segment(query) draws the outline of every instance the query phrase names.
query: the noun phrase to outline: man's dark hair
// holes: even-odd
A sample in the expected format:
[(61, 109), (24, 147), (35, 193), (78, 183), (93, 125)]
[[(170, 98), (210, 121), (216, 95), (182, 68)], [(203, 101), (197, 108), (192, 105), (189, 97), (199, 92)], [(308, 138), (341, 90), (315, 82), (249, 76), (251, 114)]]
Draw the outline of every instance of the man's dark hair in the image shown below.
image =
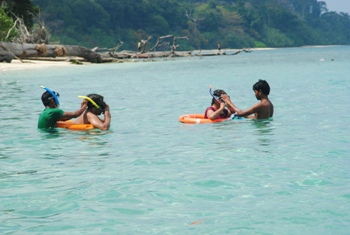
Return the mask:
[(261, 79), (253, 85), (253, 90), (261, 91), (259, 90), (261, 90), (264, 95), (269, 95), (270, 91), (270, 87), (268, 83), (264, 80), (261, 80)]

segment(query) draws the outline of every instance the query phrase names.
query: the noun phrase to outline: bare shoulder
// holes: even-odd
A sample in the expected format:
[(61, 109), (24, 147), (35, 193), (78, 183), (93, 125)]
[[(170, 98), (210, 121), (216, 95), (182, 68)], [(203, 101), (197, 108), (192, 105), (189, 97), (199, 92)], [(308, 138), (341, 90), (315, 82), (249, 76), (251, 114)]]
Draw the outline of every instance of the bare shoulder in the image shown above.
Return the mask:
[(273, 104), (267, 99), (263, 99), (265, 100), (260, 100), (262, 101), (256, 104), (255, 103), (256, 113), (256, 117), (259, 119), (266, 119), (272, 117), (273, 113)]
[(98, 119), (98, 116), (95, 114), (91, 112), (87, 112), (86, 115), (86, 116), (90, 123), (92, 121), (90, 120), (97, 119)]

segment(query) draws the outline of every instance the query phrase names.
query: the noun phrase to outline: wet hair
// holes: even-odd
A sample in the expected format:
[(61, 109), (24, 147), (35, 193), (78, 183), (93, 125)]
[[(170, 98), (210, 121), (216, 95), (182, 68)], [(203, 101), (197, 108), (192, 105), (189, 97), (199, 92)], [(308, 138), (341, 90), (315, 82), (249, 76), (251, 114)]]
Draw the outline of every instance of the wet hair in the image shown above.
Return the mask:
[[(50, 92), (46, 91), (42, 94), (42, 95), (41, 99), (44, 106), (49, 106), (52, 99), (54, 99), (54, 98)], [(59, 97), (59, 93), (54, 91), (51, 91), (58, 97)]]
[[(220, 95), (227, 94), (224, 90), (217, 89), (219, 90), (215, 90), (213, 93), (213, 95), (219, 98), (222, 96)], [(215, 98), (212, 98), (212, 102), (211, 104), (212, 106), (215, 102)]]
[(253, 90), (261, 91), (259, 90), (261, 90), (264, 95), (269, 95), (270, 91), (270, 87), (268, 83), (264, 80), (261, 80), (261, 79), (253, 85)]
[[(87, 97), (91, 98), (100, 108), (103, 112), (106, 106), (105, 102), (103, 101), (104, 97), (98, 94), (88, 94)], [(87, 106), (88, 110), (89, 110), (94, 107), (96, 107), (90, 102), (88, 102)]]

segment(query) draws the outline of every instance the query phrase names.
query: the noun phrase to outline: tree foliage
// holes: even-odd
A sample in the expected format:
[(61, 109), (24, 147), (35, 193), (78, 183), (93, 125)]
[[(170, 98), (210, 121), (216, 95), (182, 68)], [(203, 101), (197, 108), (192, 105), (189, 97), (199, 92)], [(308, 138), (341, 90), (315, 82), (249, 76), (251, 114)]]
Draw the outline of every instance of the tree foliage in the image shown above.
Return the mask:
[(18, 17), (22, 19), (26, 22), (26, 26), (30, 29), (32, 28), (33, 24), (34, 24), (33, 19), (39, 12), (39, 7), (33, 4), (31, 0), (0, 0), (1, 5), (9, 17), (15, 19)]
[(0, 8), (0, 41), (4, 41), (6, 38), (8, 36), (9, 40), (10, 40), (16, 35), (16, 31), (13, 31), (9, 36), (8, 34), (7, 36), (9, 30), (13, 25), (14, 23), (12, 19), (5, 13), (4, 9)]
[(121, 41), (125, 42), (122, 49), (136, 50), (138, 41), (151, 37), (154, 41), (160, 36), (165, 35), (188, 36), (190, 41), (182, 43), (180, 49), (214, 49), (219, 42), (223, 48), (262, 47), (279, 47), (324, 44), (350, 44), (350, 16), (344, 13), (329, 12), (325, 1), (310, 0), (172, 0), (35, 0), (0, 0), (4, 3), (7, 16), (11, 16), (8, 12), (13, 12), (24, 19), (31, 28), (33, 24), (31, 14), (38, 14), (38, 6), (41, 10), (41, 16), (52, 36), (50, 40), (65, 44), (75, 44), (90, 47), (113, 47)]

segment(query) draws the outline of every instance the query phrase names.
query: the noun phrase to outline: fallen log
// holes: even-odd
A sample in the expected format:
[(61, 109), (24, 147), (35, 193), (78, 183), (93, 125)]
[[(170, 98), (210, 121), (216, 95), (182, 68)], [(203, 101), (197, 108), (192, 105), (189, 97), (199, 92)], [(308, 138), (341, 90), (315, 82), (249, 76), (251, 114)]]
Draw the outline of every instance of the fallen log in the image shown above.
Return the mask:
[(140, 59), (158, 58), (169, 57), (179, 57), (190, 56), (191, 54), (191, 52), (187, 51), (181, 52), (161, 51), (157, 52), (153, 52), (141, 53), (130, 51), (121, 51), (123, 52), (112, 53), (114, 54), (108, 53), (101, 53), (102, 57), (105, 58), (112, 57), (118, 59), (131, 59), (129, 58)]
[(15, 56), (10, 54), (5, 54), (7, 55), (0, 55), (0, 62), (4, 62), (11, 63), (12, 59), (13, 59), (17, 58)]
[(0, 42), (0, 58), (0, 62), (4, 61), (9, 62), (16, 57), (22, 59), (29, 59), (32, 57), (50, 57), (54, 58), (59, 57), (67, 57), (71, 56), (84, 58), (87, 62), (96, 63), (102, 63), (103, 60), (100, 54), (81, 46), (57, 45), (38, 44), (20, 43)]
[(82, 58), (80, 59), (74, 59), (73, 61), (80, 61), (95, 63), (118, 62), (119, 60), (130, 59), (149, 59), (154, 58), (177, 57), (198, 56), (202, 57), (206, 56), (229, 55), (236, 55), (242, 52), (251, 52), (251, 49), (243, 49), (235, 51), (233, 50), (225, 50), (221, 51), (213, 50), (185, 51), (177, 51), (173, 50), (169, 51), (151, 51), (142, 53), (133, 51), (124, 50), (120, 52), (112, 51), (97, 52), (100, 48), (95, 48), (91, 50), (87, 48), (79, 46), (40, 44), (20, 43), (0, 42), (0, 62), (6, 62), (11, 63), (12, 59), (16, 59), (53, 60), (57, 61), (60, 60), (70, 60), (70, 58)]

